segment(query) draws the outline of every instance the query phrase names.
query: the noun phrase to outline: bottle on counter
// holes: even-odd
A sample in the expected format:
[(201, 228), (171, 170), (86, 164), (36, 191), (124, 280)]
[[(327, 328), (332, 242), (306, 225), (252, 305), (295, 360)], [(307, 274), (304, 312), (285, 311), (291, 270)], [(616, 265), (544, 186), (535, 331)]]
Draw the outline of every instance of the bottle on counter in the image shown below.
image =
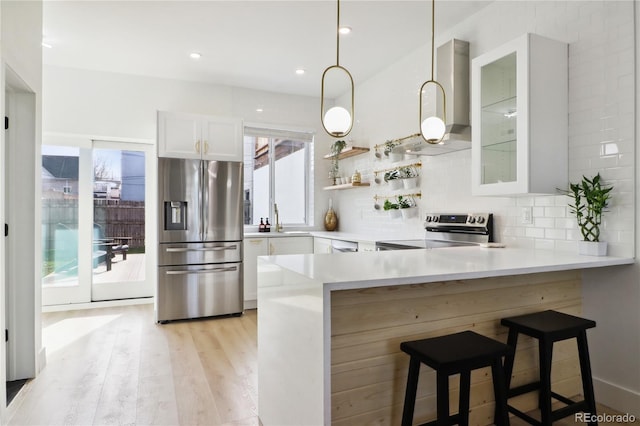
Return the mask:
[(263, 218), (260, 218), (260, 223), (258, 229), (259, 232), (265, 232), (265, 223), (263, 222)]
[(271, 224), (270, 226), (269, 220), (270, 219), (266, 218), (265, 228), (264, 232), (270, 232)]

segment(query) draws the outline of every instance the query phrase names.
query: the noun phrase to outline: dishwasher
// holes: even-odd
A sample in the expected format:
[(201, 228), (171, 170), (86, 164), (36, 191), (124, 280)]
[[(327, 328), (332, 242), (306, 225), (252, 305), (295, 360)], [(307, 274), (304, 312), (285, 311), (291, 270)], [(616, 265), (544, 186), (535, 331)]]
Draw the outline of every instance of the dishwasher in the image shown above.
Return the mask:
[(358, 243), (356, 242), (340, 240), (333, 240), (332, 238), (331, 242), (332, 252), (346, 252), (344, 253), (353, 252), (358, 252)]

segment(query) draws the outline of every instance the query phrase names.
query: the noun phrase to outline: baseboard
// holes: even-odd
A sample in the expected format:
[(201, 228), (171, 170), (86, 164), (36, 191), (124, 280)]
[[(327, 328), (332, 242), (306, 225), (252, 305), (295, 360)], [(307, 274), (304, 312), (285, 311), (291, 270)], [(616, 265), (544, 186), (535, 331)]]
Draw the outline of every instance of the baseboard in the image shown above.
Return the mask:
[(245, 300), (244, 303), (244, 309), (257, 309), (257, 300)]
[(150, 304), (154, 303), (154, 297), (147, 297), (145, 298), (139, 298), (115, 300), (94, 302), (73, 304), (42, 306), (42, 312), (54, 312), (78, 310), (102, 308), (110, 307), (125, 306), (145, 304)]
[(613, 409), (623, 414), (629, 414), (633, 415), (637, 418), (640, 418), (640, 392), (627, 389), (595, 377), (594, 376), (593, 381), (595, 394), (597, 402)]
[(46, 349), (44, 346), (39, 352), (37, 356), (37, 366), (36, 377), (43, 370), (46, 365), (47, 361), (46, 354)]

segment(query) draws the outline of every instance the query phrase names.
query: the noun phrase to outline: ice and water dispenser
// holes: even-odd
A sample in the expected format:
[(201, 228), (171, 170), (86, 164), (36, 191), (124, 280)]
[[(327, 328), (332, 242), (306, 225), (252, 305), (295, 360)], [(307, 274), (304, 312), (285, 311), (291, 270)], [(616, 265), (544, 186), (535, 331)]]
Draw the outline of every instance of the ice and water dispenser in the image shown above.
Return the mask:
[(187, 230), (187, 209), (188, 205), (186, 201), (164, 201), (164, 230)]

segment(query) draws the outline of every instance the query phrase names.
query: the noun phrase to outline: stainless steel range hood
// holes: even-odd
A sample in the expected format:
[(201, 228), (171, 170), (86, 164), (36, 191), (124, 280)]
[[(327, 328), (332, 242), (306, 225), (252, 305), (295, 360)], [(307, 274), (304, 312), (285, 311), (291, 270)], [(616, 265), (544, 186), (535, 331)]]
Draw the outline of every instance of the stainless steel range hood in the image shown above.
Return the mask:
[[(469, 42), (453, 39), (437, 48), (437, 58), (436, 79), (444, 88), (446, 95), (446, 133), (441, 144), (432, 145), (425, 142), (419, 134), (405, 141), (396, 150), (417, 155), (438, 155), (471, 148), (470, 105)], [(438, 117), (442, 114), (442, 102), (438, 100)]]

